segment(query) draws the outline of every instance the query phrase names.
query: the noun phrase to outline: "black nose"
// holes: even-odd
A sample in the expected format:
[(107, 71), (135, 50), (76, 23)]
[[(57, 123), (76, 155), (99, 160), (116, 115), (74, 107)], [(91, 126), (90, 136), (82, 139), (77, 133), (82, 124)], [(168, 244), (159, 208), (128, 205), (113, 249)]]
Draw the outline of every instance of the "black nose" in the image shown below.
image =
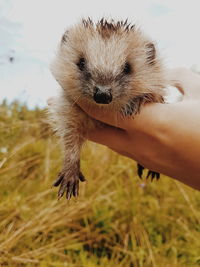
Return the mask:
[(103, 91), (101, 90), (97, 87), (95, 87), (94, 90), (94, 95), (93, 97), (96, 103), (103, 104), (109, 104), (112, 100), (112, 93), (111, 95), (110, 90)]

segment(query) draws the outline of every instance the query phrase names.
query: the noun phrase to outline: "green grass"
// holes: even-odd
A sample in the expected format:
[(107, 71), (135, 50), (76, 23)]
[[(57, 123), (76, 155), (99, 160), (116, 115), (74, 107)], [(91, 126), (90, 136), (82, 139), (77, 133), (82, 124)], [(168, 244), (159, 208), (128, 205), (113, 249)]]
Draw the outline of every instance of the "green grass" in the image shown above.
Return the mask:
[(57, 140), (50, 131), (45, 121), (45, 112), (41, 110), (28, 110), (26, 106), (16, 102), (8, 105), (4, 102), (0, 107), (0, 252), (0, 266), (42, 266), (61, 267), (65, 266), (74, 267), (142, 267), (155, 266), (159, 267), (188, 266), (200, 266), (200, 193), (164, 176), (157, 183), (138, 179), (136, 172), (136, 163), (113, 152), (102, 146), (88, 142), (83, 149), (81, 160), (82, 169), (88, 181), (80, 184), (80, 198), (69, 201), (63, 198), (57, 202), (57, 189), (50, 187), (61, 167), (62, 157)]

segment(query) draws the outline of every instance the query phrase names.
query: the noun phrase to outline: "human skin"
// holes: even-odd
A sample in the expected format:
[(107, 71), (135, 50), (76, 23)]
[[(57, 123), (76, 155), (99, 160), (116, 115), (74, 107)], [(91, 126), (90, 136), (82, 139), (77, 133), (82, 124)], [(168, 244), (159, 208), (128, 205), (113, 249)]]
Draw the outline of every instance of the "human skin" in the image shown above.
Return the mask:
[(97, 108), (91, 110), (89, 106), (83, 103), (79, 103), (81, 108), (90, 116), (108, 125), (103, 130), (96, 129), (88, 133), (88, 139), (107, 146), (121, 154), (135, 160), (142, 165), (149, 169), (166, 175), (176, 179), (196, 189), (200, 190), (200, 76), (187, 69), (180, 68), (171, 70), (168, 73), (170, 80), (176, 81), (175, 84), (183, 93), (183, 98), (181, 102), (170, 104), (162, 104), (152, 103), (144, 105), (139, 114), (135, 116), (122, 117), (120, 114), (114, 114), (110, 112), (102, 113), (101, 109)]

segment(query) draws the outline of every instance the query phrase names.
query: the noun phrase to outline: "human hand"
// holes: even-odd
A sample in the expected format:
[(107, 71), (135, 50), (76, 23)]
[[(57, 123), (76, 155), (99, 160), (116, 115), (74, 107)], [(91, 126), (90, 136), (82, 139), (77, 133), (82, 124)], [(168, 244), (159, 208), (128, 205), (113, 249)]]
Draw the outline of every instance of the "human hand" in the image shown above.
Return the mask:
[(124, 118), (119, 114), (114, 114), (110, 112), (103, 113), (97, 106), (91, 110), (90, 107), (80, 102), (81, 108), (90, 116), (107, 124), (104, 130), (95, 129), (89, 133), (88, 138), (93, 141), (107, 146), (121, 154), (133, 159), (149, 169), (159, 172), (180, 180), (185, 183), (193, 187), (200, 189), (200, 181), (199, 177), (200, 169), (200, 134), (200, 76), (187, 69), (180, 68), (169, 71), (168, 75), (170, 80), (174, 81), (174, 85), (183, 93), (183, 101), (172, 104), (159, 104), (155, 103), (147, 104), (142, 108), (140, 114), (133, 117), (129, 116)]

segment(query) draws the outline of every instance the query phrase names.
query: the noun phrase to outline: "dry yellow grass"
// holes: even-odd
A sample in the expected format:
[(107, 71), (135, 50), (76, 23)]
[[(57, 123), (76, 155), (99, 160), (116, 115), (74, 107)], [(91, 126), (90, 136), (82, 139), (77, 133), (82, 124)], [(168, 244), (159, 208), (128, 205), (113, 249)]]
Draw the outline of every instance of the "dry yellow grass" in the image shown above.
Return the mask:
[(87, 182), (80, 185), (80, 197), (76, 200), (68, 201), (64, 198), (57, 202), (57, 188), (50, 188), (61, 166), (61, 155), (56, 139), (52, 135), (44, 121), (44, 112), (39, 110), (29, 111), (25, 106), (14, 103), (8, 106), (4, 103), (0, 108), (0, 213), (0, 266), (34, 266), (105, 267), (147, 267), (200, 266), (200, 193), (166, 177), (162, 176), (159, 182), (152, 182), (138, 179), (136, 172), (136, 164), (132, 161), (117, 154), (102, 146), (90, 142), (84, 147), (81, 164), (84, 173), (87, 178)]

